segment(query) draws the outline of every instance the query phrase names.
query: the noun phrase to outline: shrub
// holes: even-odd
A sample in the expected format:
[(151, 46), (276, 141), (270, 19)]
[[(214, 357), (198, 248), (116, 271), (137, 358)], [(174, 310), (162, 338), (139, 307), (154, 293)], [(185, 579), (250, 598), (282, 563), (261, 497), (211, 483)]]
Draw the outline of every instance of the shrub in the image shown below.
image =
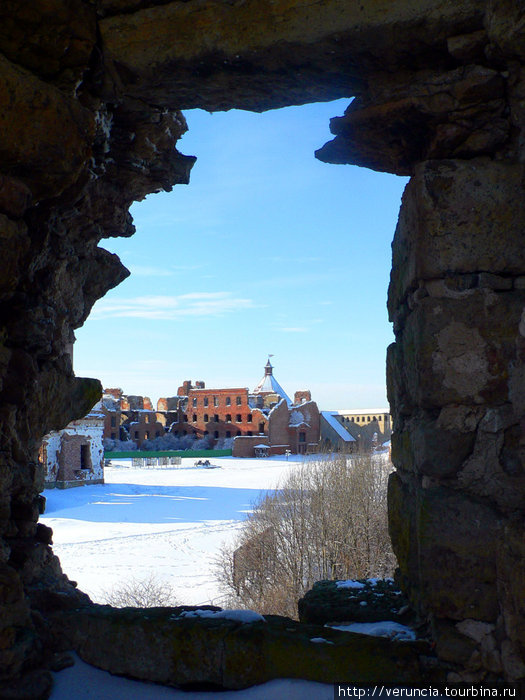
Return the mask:
[(222, 551), (219, 561), (219, 577), (228, 592), (236, 596), (238, 603), (267, 614), (280, 614), (296, 617), (296, 601), (318, 580), (390, 576), (396, 564), (388, 536), (386, 491), (391, 464), (371, 456), (332, 455), (324, 460), (305, 463), (285, 479), (278, 489), (263, 496), (255, 505), (234, 545)]
[(110, 590), (102, 593), (102, 598), (104, 602), (114, 607), (136, 607), (145, 608), (167, 606), (174, 606), (178, 604), (171, 586), (159, 580), (154, 574), (150, 574), (149, 576), (143, 579), (138, 579), (132, 578), (125, 582), (115, 586)]
[(132, 451), (137, 449), (135, 442), (131, 440), (116, 440), (108, 438), (103, 439), (103, 447), (105, 451), (111, 452)]

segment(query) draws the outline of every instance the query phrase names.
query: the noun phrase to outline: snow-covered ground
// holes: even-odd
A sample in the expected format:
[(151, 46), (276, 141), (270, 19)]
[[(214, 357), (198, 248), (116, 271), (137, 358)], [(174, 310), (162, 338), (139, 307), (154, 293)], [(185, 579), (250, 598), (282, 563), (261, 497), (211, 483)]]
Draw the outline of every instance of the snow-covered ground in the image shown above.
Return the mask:
[(230, 691), (216, 692), (196, 691), (190, 692), (118, 677), (84, 663), (77, 658), (74, 666), (54, 674), (54, 686), (49, 700), (333, 700), (334, 694), (333, 685), (292, 679), (274, 680), (264, 684), (239, 691)]
[[(132, 577), (138, 580), (145, 579), (152, 573), (172, 586), (179, 601), (188, 604), (221, 603), (221, 592), (214, 573), (216, 556), (221, 545), (232, 541), (253, 502), (261, 493), (276, 487), (280, 479), (301, 461), (295, 456), (288, 461), (281, 458), (253, 459), (220, 458), (211, 460), (216, 469), (194, 468), (195, 459), (183, 459), (180, 468), (131, 469), (131, 460), (113, 460), (113, 466), (105, 469), (105, 484), (62, 490), (45, 490), (46, 512), (41, 521), (53, 528), (54, 551), (59, 556), (64, 571), (96, 602), (103, 602), (104, 592)], [(77, 659), (75, 666), (56, 674), (51, 700), (157, 700), (165, 699), (204, 700), (210, 698), (225, 700), (263, 700), (274, 699), (328, 700), (333, 697), (333, 686), (296, 680), (277, 680), (259, 687), (221, 693), (187, 692), (112, 676)]]
[(53, 549), (60, 559), (64, 571), (96, 602), (104, 602), (104, 593), (130, 579), (143, 580), (153, 575), (173, 588), (177, 601), (186, 604), (220, 603), (222, 594), (215, 577), (215, 562), (221, 546), (232, 541), (255, 500), (262, 492), (275, 488), (287, 471), (301, 463), (296, 455), (288, 461), (282, 458), (252, 459), (218, 458), (210, 461), (215, 468), (194, 467), (196, 459), (183, 459), (180, 467), (148, 469), (131, 468), (131, 460), (113, 460), (113, 466), (105, 469), (105, 484), (63, 490), (51, 489), (44, 492), (47, 502), (42, 522), (53, 528)]
[[(196, 459), (183, 459), (180, 467), (131, 469), (131, 460), (114, 460), (113, 465), (105, 470), (105, 484), (62, 490), (45, 490), (46, 512), (41, 521), (53, 528), (54, 551), (59, 556), (64, 572), (97, 602), (104, 602), (104, 593), (130, 579), (143, 580), (152, 576), (170, 584), (180, 604), (221, 604), (222, 592), (215, 578), (215, 563), (220, 547), (233, 541), (247, 513), (261, 493), (275, 488), (288, 471), (301, 464), (302, 458), (293, 455), (288, 462), (284, 458), (254, 459), (217, 458), (210, 461), (215, 468), (194, 467)], [(77, 659), (74, 666), (56, 674), (51, 700), (161, 700), (169, 698), (185, 700), (299, 700), (328, 700), (334, 696), (333, 685), (283, 679), (241, 691), (228, 691), (220, 693), (187, 692), (112, 676)], [(383, 634), (384, 630), (370, 630), (369, 633)], [(389, 627), (385, 636), (391, 636)]]

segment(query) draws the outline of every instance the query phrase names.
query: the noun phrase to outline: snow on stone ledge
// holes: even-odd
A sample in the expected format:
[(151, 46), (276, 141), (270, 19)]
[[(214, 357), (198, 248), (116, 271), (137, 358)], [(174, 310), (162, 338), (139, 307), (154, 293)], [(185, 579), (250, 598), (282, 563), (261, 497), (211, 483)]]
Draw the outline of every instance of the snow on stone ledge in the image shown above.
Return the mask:
[(198, 610), (183, 611), (178, 616), (173, 618), (174, 619), (194, 617), (203, 618), (225, 619), (240, 622), (244, 624), (249, 623), (259, 622), (261, 621), (266, 622), (264, 617), (255, 611), (242, 609), (223, 610), (219, 611), (196, 609)]
[(344, 588), (361, 589), (365, 587), (365, 583), (360, 582), (356, 580), (341, 580), (336, 582), (336, 588)]
[(374, 636), (386, 637), (394, 641), (414, 641), (416, 638), (415, 632), (409, 627), (393, 621), (381, 621), (377, 622), (356, 623), (358, 622), (335, 624), (328, 624), (324, 626), (343, 631), (345, 631)]

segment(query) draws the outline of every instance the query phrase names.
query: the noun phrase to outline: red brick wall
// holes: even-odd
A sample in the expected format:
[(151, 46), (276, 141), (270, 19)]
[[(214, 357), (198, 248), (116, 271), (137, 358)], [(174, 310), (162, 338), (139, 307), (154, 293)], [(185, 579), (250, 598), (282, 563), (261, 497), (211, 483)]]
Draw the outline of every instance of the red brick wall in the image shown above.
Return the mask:
[(237, 437), (234, 441), (232, 455), (235, 457), (242, 457), (246, 458), (249, 457), (254, 458), (254, 446), (261, 444), (268, 444), (268, 440), (261, 436), (246, 437)]
[[(188, 419), (185, 424), (182, 418), (179, 430), (186, 429), (189, 434), (196, 433), (199, 438), (205, 436), (207, 432), (210, 437), (218, 439), (228, 437), (227, 432), (232, 438), (238, 435), (247, 435), (251, 432), (256, 437), (259, 433), (260, 424), (264, 423), (263, 433), (266, 429), (266, 422), (260, 411), (251, 408), (248, 403), (248, 390), (244, 388), (230, 388), (226, 389), (192, 389), (189, 393), (186, 411)], [(240, 405), (236, 402), (240, 399)]]
[(301, 391), (296, 391), (294, 395), (294, 404), (300, 404), (302, 403), (311, 401), (311, 392), (308, 390), (299, 390)]
[(64, 481), (73, 481), (79, 478), (78, 472), (81, 468), (80, 452), (82, 445), (90, 445), (89, 440), (83, 436), (63, 434), (61, 442), (61, 446), (57, 456), (59, 468), (57, 476), (57, 480)]

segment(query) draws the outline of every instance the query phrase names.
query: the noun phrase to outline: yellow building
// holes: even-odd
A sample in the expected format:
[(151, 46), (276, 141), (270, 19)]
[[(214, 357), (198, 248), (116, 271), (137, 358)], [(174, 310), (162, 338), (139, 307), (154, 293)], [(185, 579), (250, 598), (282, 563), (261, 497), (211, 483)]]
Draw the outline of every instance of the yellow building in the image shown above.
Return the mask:
[(375, 408), (373, 409), (358, 409), (340, 410), (332, 412), (342, 424), (346, 426), (353, 423), (359, 426), (364, 426), (377, 421), (379, 429), (383, 436), (389, 438), (393, 428), (391, 416), (388, 408)]

